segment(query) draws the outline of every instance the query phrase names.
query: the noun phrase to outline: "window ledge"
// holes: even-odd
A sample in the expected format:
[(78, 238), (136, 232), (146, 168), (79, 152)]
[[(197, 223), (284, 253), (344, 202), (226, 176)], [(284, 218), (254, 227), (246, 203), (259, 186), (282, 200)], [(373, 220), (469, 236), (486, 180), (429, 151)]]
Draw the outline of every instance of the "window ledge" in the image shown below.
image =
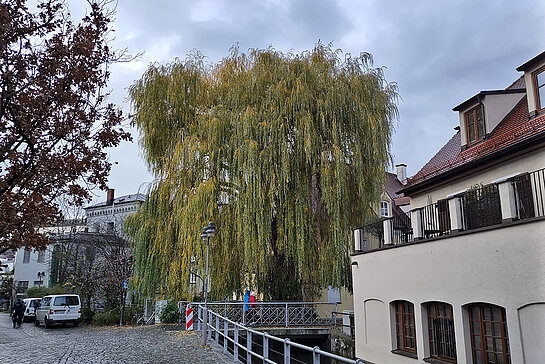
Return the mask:
[(423, 358), (424, 362), (426, 362), (434, 364), (453, 364), (458, 362), (456, 360), (452, 361), (443, 360), (435, 358), (427, 357), (429, 358)]
[(416, 353), (405, 351), (400, 349), (396, 349), (391, 351), (392, 353), (407, 357), (415, 359), (418, 359), (418, 357)]

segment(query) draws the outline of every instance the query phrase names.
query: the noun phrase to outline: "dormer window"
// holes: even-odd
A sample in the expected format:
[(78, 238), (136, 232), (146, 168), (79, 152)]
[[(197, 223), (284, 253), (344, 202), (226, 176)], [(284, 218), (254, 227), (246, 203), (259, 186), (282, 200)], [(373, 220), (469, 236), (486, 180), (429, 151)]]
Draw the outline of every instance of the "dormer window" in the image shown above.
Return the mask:
[(381, 217), (389, 217), (389, 203), (386, 201), (381, 201)]
[(484, 114), (482, 105), (479, 105), (467, 111), (464, 115), (467, 137), (468, 145), (470, 145), (480, 141), (484, 138), (485, 134), (484, 118)]
[(538, 112), (542, 111), (545, 107), (545, 67), (543, 67), (534, 73), (534, 81), (536, 97), (536, 107)]

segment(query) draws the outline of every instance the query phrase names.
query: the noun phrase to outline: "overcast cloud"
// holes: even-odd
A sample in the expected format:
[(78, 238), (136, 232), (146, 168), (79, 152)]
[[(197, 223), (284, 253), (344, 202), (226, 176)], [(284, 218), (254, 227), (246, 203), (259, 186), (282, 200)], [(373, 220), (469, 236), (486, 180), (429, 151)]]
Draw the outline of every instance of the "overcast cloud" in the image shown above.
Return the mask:
[[(400, 1), (396, 0), (337, 1), (311, 0), (288, 1), (274, 0), (259, 1), (223, 0), (208, 1), (118, 0), (114, 47), (127, 48), (133, 54), (145, 52), (137, 62), (113, 65), (110, 85), (113, 101), (119, 104), (128, 112), (127, 89), (153, 62), (168, 63), (177, 58), (184, 59), (194, 48), (207, 57), (208, 62), (215, 63), (228, 53), (231, 46), (237, 43), (241, 51), (272, 46), (277, 50), (299, 52), (312, 49), (318, 40), (350, 53), (370, 52), (374, 56), (375, 66), (385, 67), (386, 80), (398, 83), (401, 99), (399, 105), (400, 115), (392, 145), (394, 163), (407, 163), (409, 175), (416, 173), (452, 135), (458, 119), (452, 108), (482, 90), (503, 89), (519, 77), (516, 67), (545, 50), (545, 2), (537, 0), (441, 0)], [(111, 161), (115, 161), (109, 183), (118, 196), (137, 192), (140, 185), (153, 179), (144, 164), (135, 133), (135, 141), (110, 151)], [(69, 0), (74, 15), (81, 14), (84, 0)], [(104, 200), (104, 193), (98, 192), (97, 200)]]

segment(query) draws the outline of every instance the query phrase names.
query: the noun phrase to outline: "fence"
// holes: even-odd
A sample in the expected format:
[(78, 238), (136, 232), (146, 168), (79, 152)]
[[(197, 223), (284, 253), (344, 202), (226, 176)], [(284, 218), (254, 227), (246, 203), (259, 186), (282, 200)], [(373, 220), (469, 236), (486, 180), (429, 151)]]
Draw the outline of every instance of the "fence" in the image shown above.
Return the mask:
[(421, 230), (425, 238), (430, 238), (449, 234), (451, 230), (449, 206), (447, 200), (442, 200), (435, 203), (425, 206), (421, 208)]
[(226, 318), (232, 321), (248, 325), (264, 327), (284, 327), (303, 326), (307, 327), (318, 326), (330, 326), (334, 323), (332, 313), (337, 310), (335, 303), (319, 302), (258, 302), (252, 303), (230, 302), (216, 303), (209, 303), (208, 307), (218, 313), (220, 313)]
[(352, 339), (356, 338), (355, 337), (355, 333), (354, 314), (353, 312), (333, 312), (334, 326), (335, 330), (341, 331)]
[(514, 187), (513, 189), (517, 212), (519, 220), (537, 217), (541, 217), (545, 216), (545, 169), (541, 169), (536, 171), (517, 176), (511, 179)]
[(391, 234), (393, 241), (395, 245), (407, 243), (413, 241), (413, 233), (411, 225), (411, 218), (402, 211), (399, 212), (394, 214), (394, 215), (391, 219)]
[[(242, 362), (249, 364), (253, 362), (268, 363), (272, 364), (279, 363), (307, 363), (311, 361), (299, 358), (307, 356), (312, 357), (312, 364), (319, 364), (323, 357), (340, 363), (357, 364), (366, 364), (362, 359), (355, 360), (336, 355), (323, 350), (316, 346), (312, 348), (304, 345), (293, 342), (287, 338), (283, 339), (266, 333), (255, 330), (219, 314), (213, 308), (223, 307), (226, 312), (228, 307), (224, 304), (209, 304), (207, 323), (208, 327), (208, 338), (218, 347), (223, 346), (223, 354), (232, 354), (234, 363)], [(199, 326), (205, 323), (202, 316), (204, 306), (200, 303), (198, 309), (199, 316), (198, 320)]]
[(462, 202), (461, 204), (464, 228), (466, 230), (470, 230), (493, 225), (501, 224), (502, 220), (500, 200), (499, 190), (497, 184), (490, 184), (477, 188), (473, 188), (469, 190), (462, 195)]

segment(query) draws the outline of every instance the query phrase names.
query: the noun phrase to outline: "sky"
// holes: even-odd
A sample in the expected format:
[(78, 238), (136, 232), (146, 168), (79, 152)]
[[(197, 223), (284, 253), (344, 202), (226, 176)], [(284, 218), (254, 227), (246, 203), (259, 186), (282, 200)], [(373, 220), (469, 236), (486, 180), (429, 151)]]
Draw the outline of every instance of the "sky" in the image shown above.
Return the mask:
[[(241, 51), (272, 46), (279, 51), (299, 53), (313, 48), (318, 41), (355, 55), (365, 52), (373, 54), (375, 67), (383, 67), (387, 81), (397, 83), (399, 90), (399, 118), (396, 122), (391, 148), (394, 164), (406, 163), (409, 177), (414, 174), (452, 137), (459, 118), (452, 108), (483, 90), (504, 89), (522, 75), (515, 68), (545, 50), (545, 2), (541, 0), (416, 0), (412, 1), (386, 0), (292, 0), (217, 0), (213, 1), (185, 0), (118, 0), (111, 47), (120, 49), (127, 48), (131, 54), (144, 53), (137, 61), (112, 65), (110, 82), (111, 100), (121, 106), (126, 113), (130, 113), (130, 104), (127, 99), (128, 87), (140, 78), (151, 63), (167, 64), (178, 58), (183, 59), (193, 50), (200, 51), (209, 63), (216, 63), (229, 53), (229, 49), (236, 43)], [(108, 185), (115, 189), (118, 196), (144, 191), (154, 177), (148, 171), (138, 143), (138, 132), (133, 130), (134, 141), (109, 150), (110, 161), (114, 163)], [(74, 18), (84, 13), (86, 0), (68, 0)], [(96, 191), (94, 201), (105, 200), (105, 192)]]

